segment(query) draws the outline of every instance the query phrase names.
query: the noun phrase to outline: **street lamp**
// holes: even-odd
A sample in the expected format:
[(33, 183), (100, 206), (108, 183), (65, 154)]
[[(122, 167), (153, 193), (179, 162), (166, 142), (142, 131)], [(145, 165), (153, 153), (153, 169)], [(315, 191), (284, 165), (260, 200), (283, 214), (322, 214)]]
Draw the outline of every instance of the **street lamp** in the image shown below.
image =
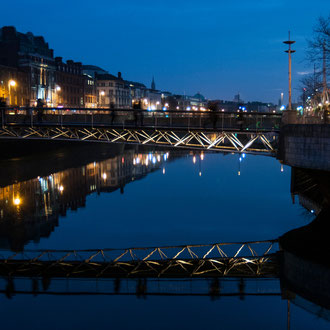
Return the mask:
[(62, 102), (60, 102), (59, 93), (61, 91), (61, 87), (57, 85), (55, 89), (55, 91), (57, 106), (60, 106), (58, 105)]
[(15, 87), (16, 85), (16, 81), (11, 79), (11, 81), (10, 79), (8, 83), (9, 95), (9, 105), (12, 105), (11, 91), (11, 87)]
[(103, 98), (105, 94), (105, 91), (101, 91), (100, 94), (100, 102), (102, 106), (104, 102), (103, 103)]

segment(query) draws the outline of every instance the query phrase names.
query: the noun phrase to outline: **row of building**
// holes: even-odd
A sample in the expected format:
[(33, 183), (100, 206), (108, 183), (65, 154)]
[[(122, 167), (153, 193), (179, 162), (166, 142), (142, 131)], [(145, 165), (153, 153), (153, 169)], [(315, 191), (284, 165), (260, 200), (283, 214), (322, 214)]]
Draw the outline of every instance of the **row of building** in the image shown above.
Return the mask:
[(63, 61), (63, 57), (54, 57), (54, 52), (42, 36), (35, 36), (30, 32), (25, 34), (18, 32), (12, 25), (0, 28), (0, 96), (8, 106), (35, 106), (39, 99), (47, 107), (93, 108), (114, 108), (119, 109), (137, 107), (144, 109), (157, 110), (166, 108), (188, 110), (205, 108), (206, 100), (201, 94), (197, 94), (193, 97), (182, 95), (175, 95), (157, 90), (154, 78), (149, 89), (142, 83), (125, 80), (120, 71), (116, 76), (95, 65), (84, 65), (80, 62), (76, 62), (72, 60)]

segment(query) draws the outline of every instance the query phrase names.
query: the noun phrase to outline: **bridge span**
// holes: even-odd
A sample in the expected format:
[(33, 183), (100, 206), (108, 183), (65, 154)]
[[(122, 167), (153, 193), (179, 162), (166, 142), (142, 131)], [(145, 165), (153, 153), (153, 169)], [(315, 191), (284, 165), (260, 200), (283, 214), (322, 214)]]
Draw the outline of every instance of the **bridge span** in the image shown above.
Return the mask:
[(107, 109), (50, 109), (41, 110), (36, 109), (26, 110), (18, 110), (8, 109), (2, 113), (2, 124), (0, 130), (0, 139), (36, 139), (101, 142), (110, 143), (128, 143), (174, 147), (193, 148), (205, 150), (239, 152), (263, 153), (272, 154), (276, 152), (281, 114), (252, 113), (239, 113), (192, 111), (194, 112), (180, 111), (111, 110)]

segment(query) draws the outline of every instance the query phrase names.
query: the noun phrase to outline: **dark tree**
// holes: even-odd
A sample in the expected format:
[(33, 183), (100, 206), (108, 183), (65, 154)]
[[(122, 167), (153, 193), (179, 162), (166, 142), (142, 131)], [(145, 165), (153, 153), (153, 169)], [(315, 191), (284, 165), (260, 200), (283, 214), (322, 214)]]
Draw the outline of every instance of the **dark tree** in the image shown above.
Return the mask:
[(323, 94), (327, 93), (327, 82), (329, 73), (330, 55), (330, 13), (327, 17), (319, 17), (318, 21), (314, 28), (313, 33), (312, 39), (308, 40), (308, 49), (307, 56), (309, 61), (315, 64), (319, 69), (322, 74), (322, 82)]

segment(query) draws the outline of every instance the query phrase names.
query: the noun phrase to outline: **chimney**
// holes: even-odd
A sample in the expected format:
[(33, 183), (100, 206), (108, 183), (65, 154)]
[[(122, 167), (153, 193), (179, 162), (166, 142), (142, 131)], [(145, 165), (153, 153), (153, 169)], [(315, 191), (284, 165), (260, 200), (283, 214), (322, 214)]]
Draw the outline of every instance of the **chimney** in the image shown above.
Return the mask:
[(118, 79), (122, 79), (122, 75), (121, 72), (118, 72)]

